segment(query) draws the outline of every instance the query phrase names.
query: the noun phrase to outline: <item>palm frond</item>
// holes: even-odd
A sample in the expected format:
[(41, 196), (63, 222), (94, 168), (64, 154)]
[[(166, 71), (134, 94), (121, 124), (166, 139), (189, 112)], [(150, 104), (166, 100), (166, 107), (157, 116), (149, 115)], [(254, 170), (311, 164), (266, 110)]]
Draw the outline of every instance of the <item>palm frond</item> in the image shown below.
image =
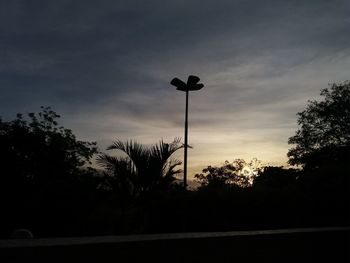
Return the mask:
[(145, 155), (146, 150), (143, 145), (135, 141), (129, 140), (131, 141), (122, 142), (124, 141), (117, 140), (111, 145), (106, 149), (109, 150), (119, 150), (123, 152), (132, 159), (135, 156), (141, 156)]
[(133, 169), (135, 170), (139, 170), (141, 171), (146, 169), (149, 154), (147, 149), (141, 144), (137, 142), (132, 140), (124, 142), (120, 140), (117, 140), (111, 145), (106, 149), (109, 150), (119, 150), (125, 153), (128, 157), (133, 163)]
[(161, 185), (167, 187), (171, 182), (175, 180), (175, 175), (181, 171), (174, 168), (181, 164), (181, 162), (171, 160), (170, 157), (179, 149), (184, 147), (181, 143), (181, 138), (176, 138), (170, 143), (166, 143), (162, 140), (154, 146), (148, 148), (134, 141), (130, 140), (125, 142), (118, 140), (108, 147), (107, 150), (117, 150), (126, 154), (126, 158), (115, 157), (105, 154), (99, 155), (97, 162), (100, 166), (106, 169), (116, 179), (117, 186), (115, 188), (126, 187), (139, 194)]
[(162, 140), (157, 144), (151, 148), (151, 156), (159, 160), (165, 164), (169, 157), (178, 150), (184, 147), (181, 144), (181, 139), (179, 138), (175, 138), (173, 142), (169, 143), (171, 144), (166, 143)]
[(119, 165), (119, 159), (116, 157), (108, 155), (104, 153), (100, 154), (99, 154), (96, 159), (97, 164), (103, 168), (104, 168), (107, 170), (112, 170)]
[(177, 174), (181, 173), (182, 171), (181, 169), (175, 170), (174, 171), (175, 167), (176, 167), (182, 164), (182, 162), (178, 160), (171, 160), (167, 166), (163, 171), (164, 175), (164, 177), (173, 177)]

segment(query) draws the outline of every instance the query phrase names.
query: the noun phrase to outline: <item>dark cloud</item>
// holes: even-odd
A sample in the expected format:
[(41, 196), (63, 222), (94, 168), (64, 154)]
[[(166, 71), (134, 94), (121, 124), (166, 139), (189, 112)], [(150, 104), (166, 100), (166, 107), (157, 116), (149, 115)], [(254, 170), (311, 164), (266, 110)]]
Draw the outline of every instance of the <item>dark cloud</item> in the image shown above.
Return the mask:
[[(315, 97), (330, 82), (339, 82), (348, 79), (348, 69), (350, 65), (350, 2), (346, 0), (326, 1), (320, 0), (300, 1), (294, 0), (244, 1), (238, 0), (208, 1), (121, 1), (14, 1), (0, 1), (0, 111), (2, 116), (9, 117), (18, 112), (37, 110), (40, 105), (51, 105), (64, 116), (63, 121), (80, 135), (93, 140), (98, 139), (104, 142), (116, 137), (136, 137), (147, 142), (183, 134), (184, 95), (169, 85), (169, 81), (175, 76), (186, 78), (188, 74), (199, 74), (206, 88), (190, 96), (190, 113), (191, 126), (195, 142), (213, 136), (206, 145), (218, 156), (231, 153), (246, 153), (269, 140), (270, 156), (276, 156), (272, 149), (279, 153), (287, 150), (286, 140), (295, 130), (295, 113), (303, 108), (307, 100)], [(239, 145), (239, 150), (222, 150), (223, 137), (234, 145)], [(206, 157), (203, 149), (195, 152), (199, 156)], [(246, 136), (236, 136), (240, 132)]]

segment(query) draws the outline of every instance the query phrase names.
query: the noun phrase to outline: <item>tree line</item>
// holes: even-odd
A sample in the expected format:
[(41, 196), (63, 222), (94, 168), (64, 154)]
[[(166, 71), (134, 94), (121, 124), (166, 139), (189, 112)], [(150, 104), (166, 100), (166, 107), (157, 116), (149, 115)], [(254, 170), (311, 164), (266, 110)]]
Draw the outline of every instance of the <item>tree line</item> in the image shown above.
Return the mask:
[[(350, 112), (350, 82), (331, 85), (321, 91), (322, 101), (309, 101), (304, 111), (298, 113), (299, 130), (287, 141), (291, 146), (287, 154), (291, 168), (268, 166), (262, 166), (260, 160), (254, 159), (249, 162), (239, 159), (216, 166), (209, 165), (193, 177), (199, 184), (199, 188), (185, 191), (177, 177), (181, 172), (181, 162), (173, 158), (173, 154), (184, 146), (178, 137), (169, 143), (162, 141), (152, 146), (145, 146), (132, 140), (113, 142), (106, 150), (123, 153), (117, 156), (99, 152), (95, 142), (79, 141), (72, 131), (58, 125), (59, 115), (49, 107), (42, 107), (40, 113), (18, 114), (16, 120), (4, 121), (0, 118), (0, 159), (2, 166), (0, 187), (2, 214), (2, 222), (0, 226), (0, 238), (8, 238), (13, 230), (19, 228), (29, 228), (36, 237), (98, 235), (170, 232), (211, 231), (313, 226), (349, 225), (349, 202)], [(93, 157), (97, 162), (99, 169), (91, 167)]]

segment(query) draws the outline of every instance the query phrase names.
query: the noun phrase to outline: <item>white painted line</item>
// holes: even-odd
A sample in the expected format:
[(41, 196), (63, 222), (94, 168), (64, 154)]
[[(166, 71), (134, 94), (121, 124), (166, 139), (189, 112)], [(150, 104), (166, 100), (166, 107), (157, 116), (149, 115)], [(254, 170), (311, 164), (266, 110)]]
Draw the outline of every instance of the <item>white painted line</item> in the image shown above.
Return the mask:
[(302, 228), (288, 229), (266, 230), (240, 231), (218, 232), (208, 232), (186, 233), (174, 233), (158, 234), (136, 235), (114, 236), (105, 236), (83, 237), (55, 238), (24, 239), (16, 239), (0, 240), (0, 248), (11, 248), (40, 247), (63, 246), (77, 245), (96, 244), (122, 243), (127, 242), (155, 241), (160, 240), (196, 239), (205, 238), (231, 237), (240, 236), (272, 235), (281, 234), (304, 233), (339, 231), (350, 231), (350, 227), (325, 227), (321, 228)]

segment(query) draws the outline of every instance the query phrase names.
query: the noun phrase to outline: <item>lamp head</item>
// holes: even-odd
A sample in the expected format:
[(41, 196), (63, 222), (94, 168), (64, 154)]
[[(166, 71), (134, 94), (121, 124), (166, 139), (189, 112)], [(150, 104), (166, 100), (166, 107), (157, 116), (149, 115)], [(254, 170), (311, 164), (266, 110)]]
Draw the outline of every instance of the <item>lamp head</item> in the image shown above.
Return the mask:
[(177, 87), (177, 90), (185, 91), (187, 90), (187, 86), (186, 83), (185, 83), (179, 79), (178, 78), (174, 78), (170, 83), (174, 86)]
[(203, 84), (199, 83), (197, 83), (201, 80), (200, 79), (198, 76), (190, 75), (188, 78), (187, 85), (187, 89), (190, 91), (199, 90), (203, 88), (204, 86)]
[(188, 77), (187, 84), (185, 83), (181, 80), (177, 78), (175, 78), (170, 82), (172, 85), (177, 87), (177, 90), (186, 91), (193, 91), (202, 89), (204, 86), (203, 84), (199, 83), (200, 79), (199, 77), (192, 75), (191, 75)]
[(196, 76), (192, 75), (191, 74), (188, 78), (187, 83), (188, 86), (193, 86), (197, 84), (199, 82), (200, 78)]

